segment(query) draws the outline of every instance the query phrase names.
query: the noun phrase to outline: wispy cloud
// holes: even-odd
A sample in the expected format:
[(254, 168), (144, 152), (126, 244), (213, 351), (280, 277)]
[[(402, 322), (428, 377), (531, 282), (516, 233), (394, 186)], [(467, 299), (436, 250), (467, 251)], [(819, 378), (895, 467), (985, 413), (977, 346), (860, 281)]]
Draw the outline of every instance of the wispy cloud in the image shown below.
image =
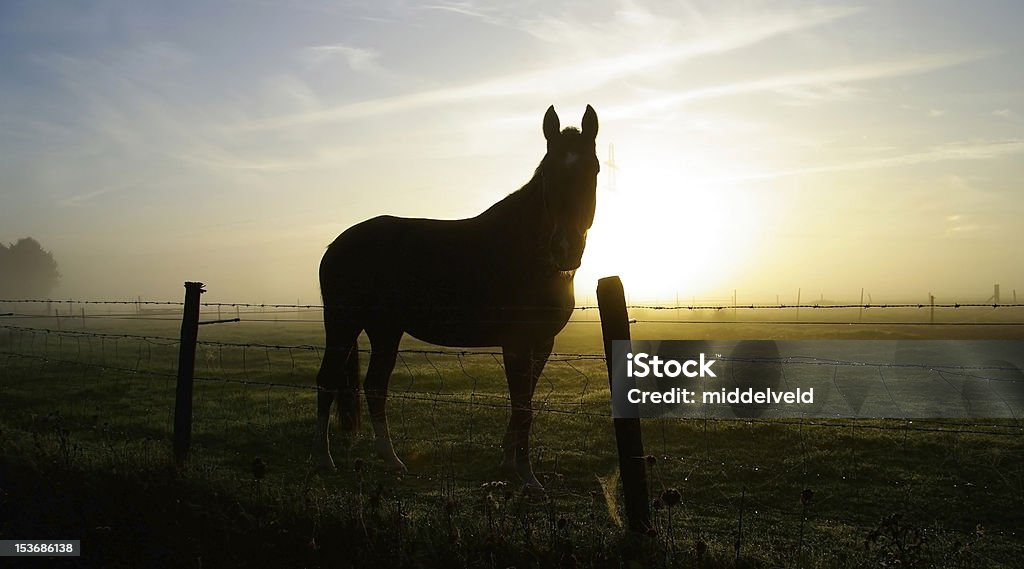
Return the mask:
[(63, 207), (74, 207), (83, 205), (87, 202), (104, 195), (119, 191), (121, 188), (105, 188), (97, 190), (74, 195), (63, 198), (57, 201), (57, 205)]
[[(857, 8), (823, 8), (810, 11), (773, 14), (746, 21), (732, 22), (729, 27), (696, 39), (675, 42), (667, 45), (642, 46), (629, 52), (591, 58), (565, 65), (543, 68), (533, 71), (495, 77), (461, 85), (394, 96), (364, 100), (314, 112), (295, 113), (261, 120), (250, 121), (241, 125), (242, 130), (276, 129), (328, 122), (334, 122), (404, 111), (427, 106), (499, 97), (520, 96), (541, 93), (556, 93), (561, 96), (589, 91), (625, 77), (667, 68), (698, 57), (719, 54), (748, 47), (778, 36), (823, 24), (856, 13)], [(361, 65), (370, 55), (343, 49), (338, 52), (354, 58)], [(343, 46), (320, 46), (334, 48)]]
[(504, 26), (510, 26), (511, 22), (507, 19), (498, 16), (485, 8), (468, 1), (454, 1), (452, 2), (441, 2), (417, 7), (422, 10), (428, 10), (448, 12), (473, 18), (489, 24)]
[(306, 58), (311, 67), (319, 66), (331, 61), (341, 59), (351, 70), (359, 72), (376, 72), (381, 70), (377, 62), (380, 56), (379, 52), (372, 49), (356, 47), (338, 43), (339, 44), (310, 46), (304, 49)]
[(1020, 114), (1008, 108), (1003, 108), (992, 111), (992, 115), (998, 117), (1009, 120), (1015, 121), (1021, 118)]
[(771, 179), (812, 174), (887, 168), (950, 161), (994, 160), (1024, 153), (1024, 139), (1009, 139), (996, 141), (950, 143), (936, 146), (919, 151), (889, 156), (802, 168), (784, 169), (717, 178), (712, 181), (738, 181)]
[(852, 101), (863, 95), (864, 89), (858, 88), (843, 84), (828, 83), (817, 85), (795, 85), (777, 88), (772, 90), (785, 97), (784, 105), (805, 107), (829, 103)]
[(975, 233), (981, 228), (978, 224), (972, 221), (972, 216), (968, 216), (960, 213), (945, 216), (946, 228), (944, 233), (948, 236), (962, 236), (969, 233)]
[(753, 80), (709, 86), (651, 98), (639, 103), (606, 109), (603, 113), (610, 118), (629, 118), (646, 115), (695, 101), (759, 92), (772, 92), (785, 95), (793, 93), (795, 89), (811, 87), (827, 87), (845, 98), (846, 94), (835, 86), (845, 84), (891, 77), (920, 74), (977, 60), (994, 55), (991, 50), (964, 53), (936, 54), (918, 57), (785, 74)]
[(296, 158), (284, 156), (252, 156), (220, 150), (212, 151), (208, 148), (201, 152), (183, 152), (173, 155), (183, 161), (208, 168), (214, 171), (244, 171), (262, 173), (308, 172), (316, 170), (336, 168), (357, 160), (379, 155), (382, 150), (379, 145), (356, 145), (339, 146), (320, 146), (308, 148), (308, 155)]

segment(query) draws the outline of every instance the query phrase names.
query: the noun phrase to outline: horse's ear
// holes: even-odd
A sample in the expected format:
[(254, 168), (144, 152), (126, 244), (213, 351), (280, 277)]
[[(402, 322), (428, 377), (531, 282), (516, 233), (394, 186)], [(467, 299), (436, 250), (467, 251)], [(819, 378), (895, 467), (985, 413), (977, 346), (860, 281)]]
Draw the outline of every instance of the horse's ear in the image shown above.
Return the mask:
[(581, 124), (582, 128), (582, 135), (595, 140), (598, 132), (598, 119), (595, 110), (589, 105), (587, 105)]
[(560, 133), (560, 121), (552, 104), (546, 111), (543, 121), (543, 130), (546, 140), (550, 141)]

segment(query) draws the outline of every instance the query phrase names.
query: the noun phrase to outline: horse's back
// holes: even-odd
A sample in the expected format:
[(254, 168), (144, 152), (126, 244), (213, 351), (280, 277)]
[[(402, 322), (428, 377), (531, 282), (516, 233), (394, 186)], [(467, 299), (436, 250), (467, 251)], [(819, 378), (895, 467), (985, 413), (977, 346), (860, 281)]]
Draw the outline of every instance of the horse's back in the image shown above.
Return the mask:
[(504, 250), (514, 236), (501, 233), (479, 219), (441, 220), (379, 216), (360, 223), (343, 232), (327, 249), (320, 266), (321, 289), (326, 310), (332, 318), (349, 318), (363, 325), (390, 325), (401, 329), (424, 341), (448, 346), (484, 346), (501, 345), (521, 337), (553, 337), (564, 325), (573, 309), (572, 278), (542, 278), (523, 270)]
[[(439, 269), (447, 269), (470, 258), (487, 255), (472, 219), (456, 220), (442, 220), (398, 217), (385, 215), (372, 218), (352, 226), (337, 237), (327, 248), (320, 265), (321, 286), (349, 281), (366, 283), (382, 276), (408, 277), (418, 274), (435, 272)], [(376, 288), (385, 283), (376, 283)]]
[(475, 229), (474, 220), (441, 220), (379, 216), (354, 225), (341, 234), (327, 249), (320, 264), (320, 283), (325, 302), (329, 304), (328, 296), (343, 297), (347, 301), (362, 299), (374, 304), (413, 303), (420, 297), (424, 303), (445, 300), (437, 296), (479, 294), (491, 287), (472, 268), (492, 264), (492, 252), (485, 242), (487, 238)]

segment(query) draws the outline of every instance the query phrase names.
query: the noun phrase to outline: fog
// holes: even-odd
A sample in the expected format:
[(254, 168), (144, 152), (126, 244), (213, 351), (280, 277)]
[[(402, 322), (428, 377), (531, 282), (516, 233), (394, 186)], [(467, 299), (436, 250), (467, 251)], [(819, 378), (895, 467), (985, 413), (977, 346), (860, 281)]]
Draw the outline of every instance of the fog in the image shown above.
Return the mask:
[(644, 2), (492, 7), (483, 12), (432, 9), (407, 3), (321, 9), (233, 3), (214, 13), (189, 3), (173, 14), (146, 3), (114, 1), (94, 9), (35, 3), (6, 7), (0, 22), (0, 243), (31, 236), (53, 253), (62, 277), (52, 296), (82, 299), (179, 299), (186, 279), (206, 282), (209, 301), (318, 303), (317, 266), (326, 245), (350, 225), (379, 214), (453, 219), (475, 215), (525, 183), (545, 151), (540, 118), (553, 103), (566, 126), (578, 125), (585, 105), (592, 104), (600, 117), (598, 210), (576, 286), (580, 300), (592, 296), (597, 277), (620, 274), (632, 300), (704, 299), (789, 302), (813, 299), (858, 300), (862, 289), (876, 301), (987, 298), (997, 282), (1005, 300), (1024, 285), (1021, 257), (1024, 163), (1024, 77), (1018, 71), (1024, 43), (1019, 34), (1020, 6), (1014, 3), (978, 10), (961, 3), (882, 2), (847, 8), (786, 3), (738, 8), (726, 3), (661, 6)]

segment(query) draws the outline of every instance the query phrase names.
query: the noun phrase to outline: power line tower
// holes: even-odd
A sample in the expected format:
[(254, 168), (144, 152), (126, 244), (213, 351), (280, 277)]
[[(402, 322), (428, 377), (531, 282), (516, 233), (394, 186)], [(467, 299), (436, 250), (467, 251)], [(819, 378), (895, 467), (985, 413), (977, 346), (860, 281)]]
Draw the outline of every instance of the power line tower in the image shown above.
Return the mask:
[(617, 190), (616, 179), (616, 173), (618, 169), (618, 166), (615, 160), (614, 144), (610, 143), (608, 150), (608, 157), (603, 164), (606, 170), (606, 186), (609, 192), (614, 192)]
[(993, 295), (987, 299), (986, 299), (985, 303), (992, 302), (998, 304), (1000, 301), (1000, 284), (994, 284)]

